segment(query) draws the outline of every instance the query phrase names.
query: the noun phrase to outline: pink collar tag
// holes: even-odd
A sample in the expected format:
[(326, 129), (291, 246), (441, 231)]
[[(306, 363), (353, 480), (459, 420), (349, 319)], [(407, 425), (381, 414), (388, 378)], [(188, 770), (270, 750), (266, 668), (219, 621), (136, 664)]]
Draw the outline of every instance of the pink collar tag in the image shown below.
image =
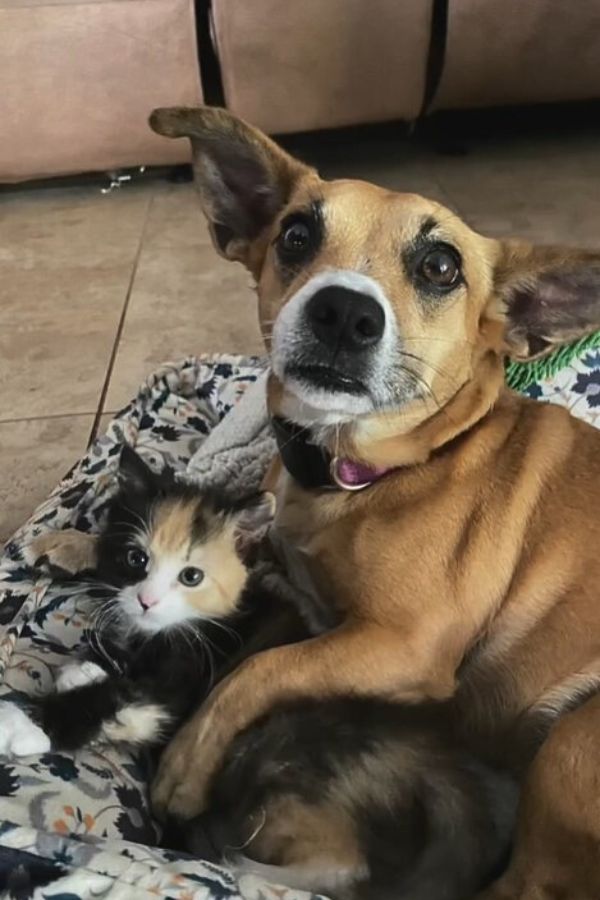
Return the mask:
[(388, 468), (373, 467), (346, 459), (334, 457), (331, 463), (331, 475), (333, 480), (340, 488), (350, 491), (356, 491), (361, 490), (371, 485), (392, 470)]

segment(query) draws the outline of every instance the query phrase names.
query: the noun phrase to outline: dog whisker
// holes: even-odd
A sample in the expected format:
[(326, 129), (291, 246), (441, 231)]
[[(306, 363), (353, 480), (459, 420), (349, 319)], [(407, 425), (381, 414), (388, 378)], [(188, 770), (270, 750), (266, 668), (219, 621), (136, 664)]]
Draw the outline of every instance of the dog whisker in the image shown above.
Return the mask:
[(424, 378), (417, 373), (408, 366), (406, 365), (401, 365), (400, 368), (414, 380), (425, 392), (433, 401), (438, 412), (441, 408), (441, 407), (433, 391)]
[(441, 377), (448, 380), (453, 386), (455, 390), (458, 384), (458, 382), (447, 372), (439, 367), (438, 367), (426, 359), (415, 354), (403, 350), (400, 354), (404, 357), (407, 357), (416, 361), (422, 365), (429, 368)]

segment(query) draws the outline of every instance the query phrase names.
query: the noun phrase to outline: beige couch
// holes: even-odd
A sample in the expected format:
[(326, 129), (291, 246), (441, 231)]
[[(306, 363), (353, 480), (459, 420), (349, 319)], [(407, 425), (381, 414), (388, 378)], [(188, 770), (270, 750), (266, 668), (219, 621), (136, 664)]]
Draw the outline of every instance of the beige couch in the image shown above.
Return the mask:
[[(269, 0), (213, 0), (214, 35), (221, 66), (226, 103), (233, 111), (272, 132), (286, 132), (393, 119), (412, 120), (423, 110), (428, 74), (433, 75), (438, 38), (430, 55), (431, 34), (439, 31), (439, 4), (431, 0), (304, 0), (294, 3)], [(449, 0), (441, 78), (434, 78), (432, 100), (427, 110), (600, 98), (600, 0)]]
[(305, 0), (289, 3), (278, 0), (213, 0), (214, 35), (221, 67), (225, 99), (231, 109), (266, 130), (280, 133), (394, 119), (413, 119), (418, 115), (423, 96), (433, 0)]
[[(220, 65), (225, 102), (235, 112), (270, 132), (281, 133), (396, 119), (411, 120), (429, 110), (599, 97), (600, 93), (600, 0), (448, 0), (447, 28), (439, 30), (445, 0), (212, 0), (212, 39), (204, 34), (202, 55), (214, 48)], [(194, 0), (0, 0), (0, 182), (49, 175), (183, 161), (188, 153), (186, 143), (156, 137), (146, 126), (147, 113), (156, 105), (196, 104), (202, 99), (194, 17)]]
[(193, 0), (0, 0), (0, 181), (8, 182), (47, 176), (139, 165), (181, 162), (187, 158), (186, 142), (169, 142), (156, 137), (147, 126), (147, 114), (154, 106), (175, 103), (196, 104), (202, 101), (195, 33)]
[(450, 0), (445, 64), (433, 104), (433, 109), (446, 109), (594, 99), (600, 97), (600, 0), (472, 0)]

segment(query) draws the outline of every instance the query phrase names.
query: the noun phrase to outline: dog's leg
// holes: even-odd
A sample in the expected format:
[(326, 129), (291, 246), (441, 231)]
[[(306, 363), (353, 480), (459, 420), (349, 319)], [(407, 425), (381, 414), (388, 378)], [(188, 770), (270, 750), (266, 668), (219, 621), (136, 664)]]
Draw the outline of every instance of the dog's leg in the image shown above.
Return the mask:
[(573, 713), (565, 715), (554, 727), (532, 763), (524, 784), (514, 853), (508, 870), (500, 880), (481, 896), (479, 900), (578, 900), (597, 900), (600, 896), (600, 696), (595, 696)]
[(432, 648), (389, 627), (353, 623), (304, 642), (268, 650), (248, 659), (215, 689), (201, 708), (180, 730), (163, 755), (152, 793), (153, 802), (157, 812), (190, 818), (205, 808), (209, 785), (221, 762), (224, 752), (236, 734), (277, 704), (293, 698), (334, 696), (354, 693), (414, 701), (427, 697), (444, 698), (454, 693), (455, 664), (444, 670)]

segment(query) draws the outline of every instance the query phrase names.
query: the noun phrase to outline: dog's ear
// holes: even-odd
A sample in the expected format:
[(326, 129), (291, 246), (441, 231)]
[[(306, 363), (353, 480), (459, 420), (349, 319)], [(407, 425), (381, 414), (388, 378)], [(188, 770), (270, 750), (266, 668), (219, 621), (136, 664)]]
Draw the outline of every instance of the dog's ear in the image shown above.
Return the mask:
[(558, 345), (568, 343), (600, 328), (600, 252), (554, 247), (538, 247), (515, 241), (506, 241), (501, 244), (498, 262), (494, 272), (495, 296), (492, 318), (504, 318), (506, 353), (518, 360), (529, 360), (546, 355)]
[(286, 202), (295, 183), (311, 169), (293, 158), (265, 135), (223, 109), (208, 107), (194, 108), (174, 107), (153, 110), (148, 123), (156, 133), (170, 137), (188, 137), (192, 143), (194, 174), (204, 212), (208, 220), (213, 241), (219, 253), (229, 259), (238, 260), (248, 265), (250, 246), (271, 222)]

